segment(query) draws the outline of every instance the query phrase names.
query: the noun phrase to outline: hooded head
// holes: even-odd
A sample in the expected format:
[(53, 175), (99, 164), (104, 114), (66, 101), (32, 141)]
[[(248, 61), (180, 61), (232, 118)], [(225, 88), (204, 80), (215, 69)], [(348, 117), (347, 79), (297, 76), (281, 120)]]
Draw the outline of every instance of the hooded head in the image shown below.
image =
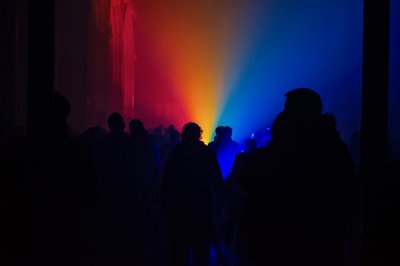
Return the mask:
[(284, 109), (284, 113), (289, 117), (294, 117), (298, 119), (305, 119), (317, 117), (321, 114), (322, 110), (322, 101), (320, 95), (314, 91), (308, 88), (298, 88), (285, 93), (286, 99)]

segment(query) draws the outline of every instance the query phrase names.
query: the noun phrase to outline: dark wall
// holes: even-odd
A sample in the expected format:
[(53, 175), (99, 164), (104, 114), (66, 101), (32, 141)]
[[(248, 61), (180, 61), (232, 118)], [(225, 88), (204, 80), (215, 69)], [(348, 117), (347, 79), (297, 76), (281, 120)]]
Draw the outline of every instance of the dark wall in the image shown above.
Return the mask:
[(14, 118), (15, 114), (14, 110), (15, 94), (15, 74), (16, 64), (15, 60), (16, 52), (16, 1), (0, 1), (0, 28), (2, 36), (0, 44), (0, 117), (2, 125), (9, 125), (14, 124)]
[(88, 96), (87, 87), (88, 67), (87, 63), (88, 53), (88, 23), (90, 3), (88, 0), (59, 0), (55, 2), (55, 89), (61, 92), (66, 98), (70, 100), (71, 106), (71, 113), (68, 121), (73, 124), (74, 130), (81, 131), (85, 126), (87, 118), (87, 100)]

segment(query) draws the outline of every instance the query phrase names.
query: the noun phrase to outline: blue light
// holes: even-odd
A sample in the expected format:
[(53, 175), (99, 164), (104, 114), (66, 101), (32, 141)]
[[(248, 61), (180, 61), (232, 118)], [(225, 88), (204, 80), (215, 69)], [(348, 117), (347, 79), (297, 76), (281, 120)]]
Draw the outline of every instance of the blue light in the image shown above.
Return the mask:
[[(285, 1), (272, 0), (268, 1), (250, 1), (247, 7), (252, 16), (238, 18), (243, 27), (238, 28), (237, 34), (240, 38), (234, 46), (237, 50), (234, 54), (237, 58), (232, 59), (234, 71), (228, 71), (236, 74), (228, 78), (226, 91), (228, 95), (219, 117), (217, 124), (228, 124), (234, 129), (234, 139), (241, 142), (253, 132), (271, 125), (276, 115), (283, 109), (284, 99), (284, 93), (296, 87), (309, 87), (320, 93), (324, 101), (329, 103), (329, 111), (337, 116), (338, 129), (345, 129), (351, 131), (359, 128), (360, 118), (362, 50), (362, 19), (363, 13), (362, 0), (349, 1), (345, 0), (329, 1), (312, 0), (300, 1)], [(274, 12), (267, 12), (272, 8)]]

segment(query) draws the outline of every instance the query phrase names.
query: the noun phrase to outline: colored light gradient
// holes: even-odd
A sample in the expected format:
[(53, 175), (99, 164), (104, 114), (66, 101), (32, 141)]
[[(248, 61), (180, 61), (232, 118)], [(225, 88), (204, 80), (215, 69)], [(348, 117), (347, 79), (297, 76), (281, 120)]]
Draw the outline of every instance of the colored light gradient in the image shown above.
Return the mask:
[[(221, 108), (224, 84), (223, 62), (221, 62), (221, 51), (220, 42), (214, 40), (220, 35), (218, 27), (218, 9), (207, 1), (194, 4), (190, 1), (171, 1), (167, 4), (163, 1), (153, 1), (138, 7), (142, 12), (138, 23), (144, 28), (141, 37), (146, 34), (143, 40), (147, 41), (144, 50), (137, 51), (146, 53), (146, 57), (153, 59), (158, 67), (155, 78), (153, 74), (152, 79), (161, 77), (167, 80), (161, 82), (163, 87), (155, 90), (165, 96), (160, 101), (166, 102), (174, 94), (173, 104), (182, 105), (184, 118), (169, 122), (176, 124), (179, 129), (187, 122), (192, 121), (199, 123), (203, 130), (203, 139), (206, 143), (210, 140), (212, 132), (218, 118), (218, 113)], [(165, 91), (165, 84), (169, 84), (169, 89), (167, 93), (160, 92), (161, 88)], [(142, 87), (148, 86), (147, 82)]]
[[(336, 115), (339, 128), (345, 133), (359, 128), (361, 84), (362, 40), (362, 0), (350, 1), (342, 0), (330, 1), (307, 0), (303, 1), (253, 0), (206, 0), (202, 1), (188, 0), (158, 0), (150, 1), (140, 0), (136, 2), (138, 13), (136, 41), (138, 58), (137, 64), (135, 114), (142, 115), (150, 125), (164, 122), (174, 124), (180, 129), (184, 123), (191, 121), (199, 123), (204, 130), (203, 141), (209, 142), (217, 125), (230, 125), (233, 129), (233, 137), (239, 141), (249, 138), (253, 131), (268, 127), (277, 113), (282, 109), (284, 101), (284, 93), (296, 87), (311, 87), (320, 93), (325, 103), (325, 110)], [(151, 106), (159, 106), (159, 110), (147, 109)], [(148, 112), (160, 113), (152, 117)]]

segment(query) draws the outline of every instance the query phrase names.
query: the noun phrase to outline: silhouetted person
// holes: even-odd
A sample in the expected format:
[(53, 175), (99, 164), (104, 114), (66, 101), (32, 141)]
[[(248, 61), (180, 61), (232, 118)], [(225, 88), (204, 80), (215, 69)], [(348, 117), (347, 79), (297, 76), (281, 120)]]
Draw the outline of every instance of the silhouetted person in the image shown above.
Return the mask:
[(209, 147), (215, 152), (217, 153), (220, 147), (222, 140), (224, 132), (225, 127), (223, 126), (219, 126), (215, 129), (215, 133), (214, 140), (209, 143), (208, 146)]
[(178, 130), (176, 130), (174, 125), (170, 125), (169, 127), (165, 129), (165, 133), (163, 137), (163, 140), (160, 147), (162, 156), (162, 169), (164, 168), (165, 164), (166, 161), (171, 151), (175, 146), (177, 144), (180, 142), (180, 134)]
[(140, 216), (141, 203), (140, 199), (142, 194), (137, 192), (149, 190), (145, 188), (141, 189), (143, 178), (136, 177), (135, 168), (135, 161), (130, 138), (125, 132), (125, 123), (123, 117), (118, 113), (114, 112), (108, 117), (107, 121), (110, 131), (106, 138), (104, 145), (104, 149), (105, 158), (101, 174), (99, 178), (99, 194), (101, 195), (102, 209), (103, 243), (101, 253), (102, 259), (102, 263), (106, 265), (115, 265), (138, 264), (143, 262), (142, 238), (140, 227), (141, 223)]
[(255, 139), (247, 139), (245, 142), (245, 144), (244, 151), (236, 155), (232, 169), (230, 175), (230, 177), (235, 178), (237, 178), (243, 166), (245, 159), (249, 152), (250, 152), (254, 151), (257, 147), (257, 143)]
[(221, 207), (222, 202), (221, 193), (223, 182), (219, 166), (214, 152), (201, 141), (201, 128), (195, 123), (191, 122), (184, 126), (182, 134), (182, 142), (176, 145), (168, 157), (163, 174), (162, 185), (162, 199), (165, 206), (170, 224), (171, 250), (171, 266), (189, 265), (188, 261), (190, 249), (192, 249), (193, 266), (208, 265), (208, 257), (213, 236), (213, 212)]
[[(145, 167), (146, 175), (148, 175), (149, 181), (154, 188), (154, 189), (158, 189), (160, 184), (159, 178), (161, 174), (161, 161), (159, 149), (157, 145), (151, 137), (149, 133), (145, 127), (142, 121), (138, 119), (134, 119), (130, 121), (129, 126), (131, 141), (133, 146), (132, 147), (133, 151), (138, 155), (143, 155), (139, 158), (142, 160), (145, 160), (141, 166), (141, 167)], [(140, 164), (139, 160), (138, 162), (139, 166)]]
[[(147, 135), (149, 134), (145, 128), (144, 129), (144, 125), (142, 121), (138, 119), (132, 119), (129, 124), (129, 129), (132, 137), (133, 136), (139, 136), (143, 134), (143, 135)], [(147, 136), (146, 137), (147, 139)]]
[(110, 200), (113, 201), (113, 200), (117, 201), (124, 200), (128, 193), (126, 181), (128, 183), (128, 166), (130, 162), (130, 156), (129, 137), (124, 133), (125, 123), (123, 118), (119, 113), (115, 112), (108, 117), (107, 122), (110, 131), (106, 138), (105, 146), (106, 164), (104, 167), (105, 181), (105, 189), (114, 191), (110, 195)]
[(9, 217), (12, 221), (12, 227), (8, 228), (13, 237), (10, 246), (13, 250), (13, 262), (22, 265), (79, 265), (85, 248), (82, 239), (86, 221), (83, 213), (88, 203), (93, 200), (93, 192), (94, 184), (91, 180), (87, 165), (86, 151), (80, 140), (71, 135), (66, 120), (70, 112), (70, 105), (66, 98), (58, 92), (53, 92), (50, 105), (50, 116), (41, 135), (29, 136), (16, 141), (10, 151), (7, 177), (1, 178), (10, 178), (14, 186), (10, 188), (11, 194), (11, 213)]
[(217, 155), (217, 157), (221, 170), (224, 179), (228, 177), (228, 176), (231, 171), (233, 163), (235, 157), (240, 151), (240, 147), (238, 143), (232, 139), (232, 135), (233, 129), (229, 126), (218, 126), (215, 131), (217, 135), (214, 137), (214, 141), (210, 142), (208, 145)]
[[(106, 140), (107, 136), (107, 131), (103, 128), (100, 126), (96, 126), (88, 129), (83, 132), (80, 136), (81, 139), (85, 144), (88, 150), (92, 166), (93, 167), (97, 166), (99, 164), (103, 164), (98, 160), (103, 160), (104, 154), (104, 144)], [(93, 171), (97, 172), (101, 170), (97, 170), (93, 169)]]
[(119, 136), (120, 136), (124, 135), (125, 123), (123, 118), (119, 113), (115, 112), (108, 117), (107, 122), (107, 123), (112, 135)]
[(239, 221), (246, 201), (247, 195), (246, 191), (240, 186), (239, 181), (239, 174), (241, 171), (244, 163), (249, 153), (253, 151), (257, 148), (257, 144), (255, 139), (247, 139), (245, 142), (245, 147), (244, 151), (237, 154), (233, 163), (232, 170), (229, 175), (225, 182), (224, 212), (225, 224), (225, 237), (224, 241), (226, 246), (234, 250), (238, 249), (240, 244), (237, 239), (237, 233)]
[(227, 178), (232, 169), (233, 164), (236, 156), (240, 151), (241, 150), (240, 146), (237, 141), (236, 141), (232, 139), (233, 129), (229, 126), (225, 126), (223, 133), (222, 148), (222, 159), (221, 170), (223, 174), (224, 178)]
[(162, 125), (160, 125), (158, 126), (152, 130), (152, 135), (155, 140), (157, 144), (160, 148), (163, 147), (165, 141), (164, 134), (164, 126)]
[(159, 223), (160, 219), (160, 183), (161, 163), (159, 151), (157, 145), (150, 136), (142, 121), (138, 119), (134, 119), (129, 122), (131, 153), (132, 155), (130, 164), (132, 177), (136, 180), (136, 189), (131, 191), (137, 196), (136, 201), (140, 203), (137, 209), (137, 224), (140, 229), (136, 234), (137, 239), (139, 232), (142, 239), (141, 246), (145, 248), (147, 259), (154, 259), (154, 256), (148, 254), (155, 251), (155, 249), (158, 244), (156, 240), (159, 240), (160, 229)]
[(86, 262), (88, 262), (96, 264), (97, 262), (100, 244), (99, 237), (99, 232), (104, 230), (100, 227), (102, 220), (98, 218), (101, 217), (103, 206), (102, 195), (101, 184), (100, 180), (104, 172), (104, 167), (107, 162), (105, 147), (104, 148), (107, 137), (107, 131), (99, 125), (86, 130), (79, 136), (86, 148), (88, 157), (88, 167), (95, 183), (93, 189), (95, 192), (95, 201), (87, 207), (86, 211), (85, 211), (88, 222), (85, 234), (87, 235), (86, 248)]
[(209, 143), (209, 147), (216, 152), (218, 161), (221, 169), (222, 174), (224, 179), (228, 177), (228, 176), (231, 171), (233, 163), (235, 157), (240, 151), (240, 147), (238, 143), (232, 139), (232, 128), (228, 126), (219, 126), (216, 130), (216, 135), (213, 142)]
[(251, 265), (342, 265), (344, 234), (349, 221), (351, 208), (355, 206), (351, 196), (355, 174), (350, 154), (335, 127), (335, 116), (321, 114), (322, 102), (319, 95), (310, 89), (300, 88), (286, 93), (285, 109), (276, 117), (273, 125), (271, 142), (267, 147), (258, 149), (247, 158), (240, 176), (240, 183), (249, 191), (249, 200), (243, 217), (244, 237)]
[(180, 139), (180, 135), (178, 130), (176, 130), (175, 126), (171, 124), (171, 126), (170, 124), (166, 130), (166, 134), (168, 139), (168, 142), (173, 144), (173, 145), (178, 143)]
[(180, 135), (179, 131), (175, 129), (174, 125), (170, 125), (168, 128), (167, 133), (167, 146), (168, 154), (175, 146), (175, 145), (179, 143), (180, 141)]

